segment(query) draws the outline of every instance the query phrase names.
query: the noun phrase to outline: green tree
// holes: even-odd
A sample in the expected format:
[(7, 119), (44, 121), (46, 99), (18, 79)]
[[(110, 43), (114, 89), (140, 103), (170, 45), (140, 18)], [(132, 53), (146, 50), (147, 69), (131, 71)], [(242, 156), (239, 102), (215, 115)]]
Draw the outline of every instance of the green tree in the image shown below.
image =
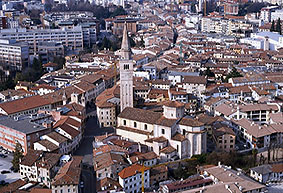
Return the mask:
[(276, 32), (278, 32), (281, 36), (281, 23), (280, 18), (278, 18), (276, 26)]
[(270, 30), (272, 32), (276, 31), (275, 30), (275, 21), (273, 19), (272, 24)]
[(257, 149), (253, 149), (252, 151), (253, 159), (253, 164), (255, 167), (257, 162), (257, 158), (258, 150)]
[(111, 13), (110, 17), (114, 17), (120, 15), (127, 15), (127, 12), (122, 8), (124, 7), (119, 6), (119, 7), (115, 9), (113, 13)]
[(228, 75), (227, 75), (224, 81), (225, 82), (229, 82), (227, 81), (231, 78), (238, 77), (242, 77), (241, 73), (237, 71), (237, 70), (234, 66), (232, 70)]
[(12, 163), (14, 170), (17, 171), (19, 170), (19, 166), (20, 160), (23, 156), (23, 153), (21, 144), (18, 142), (16, 144), (14, 153)]
[(215, 77), (215, 74), (211, 71), (209, 67), (208, 67), (205, 72), (204, 75), (210, 77)]

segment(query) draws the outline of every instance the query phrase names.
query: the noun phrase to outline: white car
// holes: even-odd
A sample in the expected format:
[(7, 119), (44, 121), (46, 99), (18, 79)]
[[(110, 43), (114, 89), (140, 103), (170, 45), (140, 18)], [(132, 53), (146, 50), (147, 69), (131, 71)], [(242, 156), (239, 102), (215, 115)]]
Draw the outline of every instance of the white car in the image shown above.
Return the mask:
[(84, 188), (84, 182), (82, 180), (80, 183), (80, 188)]

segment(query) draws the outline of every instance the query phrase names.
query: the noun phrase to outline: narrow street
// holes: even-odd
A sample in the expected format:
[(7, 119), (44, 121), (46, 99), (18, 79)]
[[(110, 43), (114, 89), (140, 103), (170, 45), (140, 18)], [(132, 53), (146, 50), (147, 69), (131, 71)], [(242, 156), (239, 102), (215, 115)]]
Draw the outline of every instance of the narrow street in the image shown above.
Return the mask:
[(88, 115), (92, 115), (90, 118), (88, 118), (85, 128), (84, 134), (83, 138), (79, 147), (74, 153), (74, 155), (80, 156), (84, 156), (83, 163), (84, 164), (82, 172), (82, 180), (84, 184), (83, 185), (82, 192), (85, 193), (95, 193), (96, 191), (96, 177), (95, 173), (93, 169), (93, 164), (92, 160), (93, 152), (92, 154), (93, 149), (93, 145), (92, 144), (95, 136), (102, 135), (106, 133), (106, 132), (111, 133), (115, 132), (113, 128), (99, 128), (98, 124), (97, 123), (97, 116), (92, 116), (97, 114), (95, 109), (88, 109)]

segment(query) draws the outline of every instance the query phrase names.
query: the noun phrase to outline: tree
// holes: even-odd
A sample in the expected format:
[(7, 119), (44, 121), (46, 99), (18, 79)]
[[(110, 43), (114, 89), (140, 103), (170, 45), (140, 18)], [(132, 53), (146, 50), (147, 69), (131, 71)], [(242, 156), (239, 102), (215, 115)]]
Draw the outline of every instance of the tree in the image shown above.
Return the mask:
[(272, 24), (270, 30), (272, 32), (276, 31), (275, 30), (275, 21), (273, 19)]
[(19, 170), (19, 166), (20, 160), (23, 156), (22, 147), (20, 143), (18, 141), (16, 144), (14, 153), (12, 163), (14, 170), (17, 171)]
[(253, 149), (252, 151), (253, 159), (253, 165), (256, 166), (257, 158), (258, 150), (257, 149)]
[(281, 36), (281, 23), (280, 18), (278, 18), (276, 26), (276, 32), (278, 32)]
[(234, 66), (232, 70), (232, 71), (227, 75), (224, 81), (227, 82), (228, 82), (229, 79), (235, 77), (242, 77), (241, 73), (237, 71), (237, 70)]
[(214, 72), (211, 71), (209, 67), (208, 66), (204, 74), (204, 75), (210, 77), (215, 77), (215, 76)]

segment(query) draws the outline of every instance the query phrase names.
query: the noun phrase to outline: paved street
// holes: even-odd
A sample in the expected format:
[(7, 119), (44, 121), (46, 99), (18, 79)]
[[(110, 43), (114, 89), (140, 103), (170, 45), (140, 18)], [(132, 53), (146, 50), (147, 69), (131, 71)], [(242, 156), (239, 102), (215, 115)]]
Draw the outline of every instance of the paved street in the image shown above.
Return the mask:
[[(87, 165), (82, 171), (82, 179), (84, 183), (84, 187), (82, 188), (82, 192), (88, 193), (95, 192), (96, 182), (95, 174), (92, 167), (93, 166), (92, 161), (92, 154), (93, 148), (92, 143), (94, 139), (94, 136), (102, 135), (106, 133), (106, 132), (111, 133), (114, 131), (113, 128), (105, 128), (101, 129), (98, 125), (96, 116), (91, 116), (87, 121), (83, 138), (79, 147), (74, 154), (75, 155), (84, 156), (84, 157), (83, 161), (85, 165)], [(88, 115), (96, 115), (96, 114), (95, 110), (88, 110)]]
[[(8, 157), (4, 158), (1, 157), (0, 160), (0, 172), (4, 170), (10, 171), (10, 167), (12, 167), (12, 163), (11, 162), (13, 158), (11, 153), (10, 155), (9, 153)], [(20, 173), (19, 173), (9, 172), (11, 173), (3, 174), (0, 173), (0, 181), (2, 180), (6, 180), (5, 181), (10, 183), (15, 181), (19, 179), (20, 179)]]

